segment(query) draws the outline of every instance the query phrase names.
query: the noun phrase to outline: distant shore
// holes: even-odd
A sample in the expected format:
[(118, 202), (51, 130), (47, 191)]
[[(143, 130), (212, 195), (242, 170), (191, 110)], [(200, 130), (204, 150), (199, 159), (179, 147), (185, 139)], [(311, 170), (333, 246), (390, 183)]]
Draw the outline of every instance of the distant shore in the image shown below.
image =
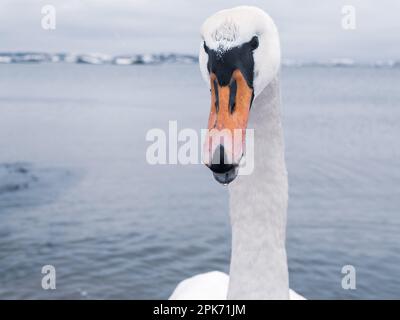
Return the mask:
[[(198, 55), (171, 53), (145, 54), (110, 55), (99, 53), (85, 53), (81, 54), (71, 53), (55, 53), (33, 52), (0, 52), (0, 64), (33, 63), (74, 63), (79, 64), (102, 65), (106, 64), (117, 65), (148, 65), (169, 63), (188, 64), (193, 64), (198, 63)], [(335, 58), (328, 61), (304, 61), (289, 59), (284, 59), (282, 63), (284, 67), (364, 67), (387, 68), (400, 68), (400, 60), (382, 60), (370, 62), (358, 62), (348, 58)]]

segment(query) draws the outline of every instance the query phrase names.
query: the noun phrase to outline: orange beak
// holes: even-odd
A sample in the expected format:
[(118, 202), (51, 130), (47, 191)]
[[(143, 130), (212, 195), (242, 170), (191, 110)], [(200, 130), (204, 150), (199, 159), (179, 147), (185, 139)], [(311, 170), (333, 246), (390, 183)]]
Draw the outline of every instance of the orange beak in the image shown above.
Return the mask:
[(219, 171), (225, 172), (227, 168), (221, 168), (221, 161), (223, 165), (232, 165), (237, 167), (241, 159), (245, 149), (246, 130), (248, 122), (249, 112), (253, 98), (253, 88), (249, 87), (248, 83), (239, 69), (236, 69), (232, 74), (229, 85), (221, 87), (214, 72), (210, 74), (211, 88), (211, 108), (208, 123), (208, 130), (204, 146), (204, 162), (214, 173)]

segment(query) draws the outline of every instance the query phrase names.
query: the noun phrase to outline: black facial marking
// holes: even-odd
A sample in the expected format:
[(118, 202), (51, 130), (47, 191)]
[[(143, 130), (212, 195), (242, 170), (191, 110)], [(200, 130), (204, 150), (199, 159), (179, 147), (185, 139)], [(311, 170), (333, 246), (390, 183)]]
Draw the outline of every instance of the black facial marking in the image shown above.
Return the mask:
[(205, 43), (204, 41), (203, 46), (205, 51), (208, 55), (208, 53), (209, 50)]
[(250, 104), (250, 110), (251, 108), (253, 103), (254, 97), (254, 92), (253, 90)]
[(234, 81), (229, 85), (230, 90), (229, 99), (229, 109), (231, 114), (234, 112), (236, 103), (236, 97), (237, 87), (237, 83), (238, 82)]
[(259, 45), (259, 41), (257, 36), (254, 36), (250, 41), (250, 45), (252, 49), (253, 50), (257, 49)]
[(215, 105), (216, 111), (218, 114), (219, 108), (219, 98), (218, 85), (217, 80), (214, 80), (213, 85), (214, 83), (215, 99)]
[(221, 86), (225, 86), (229, 85), (233, 72), (237, 69), (239, 69), (245, 78), (247, 83), (250, 88), (253, 88), (254, 70), (254, 63), (253, 52), (258, 46), (258, 39), (255, 35), (250, 41), (241, 45), (242, 46), (235, 47), (223, 52), (210, 49), (204, 42), (204, 48), (209, 57), (207, 66), (209, 73), (213, 73), (217, 76), (218, 82)]

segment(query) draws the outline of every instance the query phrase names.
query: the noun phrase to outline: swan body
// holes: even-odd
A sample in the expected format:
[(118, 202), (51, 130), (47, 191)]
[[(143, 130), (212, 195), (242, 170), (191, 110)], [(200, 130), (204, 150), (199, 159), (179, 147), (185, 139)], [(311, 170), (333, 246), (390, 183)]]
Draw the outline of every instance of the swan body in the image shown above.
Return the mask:
[[(220, 300), (253, 299), (303, 299), (300, 295), (289, 289), (289, 281), (286, 250), (286, 221), (288, 197), (288, 181), (284, 153), (284, 140), (280, 114), (280, 84), (279, 80), (280, 58), (280, 48), (278, 31), (272, 19), (263, 11), (254, 7), (242, 6), (218, 12), (206, 20), (202, 27), (202, 40), (199, 57), (200, 69), (204, 79), (209, 86), (211, 94), (211, 108), (208, 125), (208, 133), (204, 147), (204, 163), (209, 167), (217, 181), (225, 185), (229, 184), (230, 221), (232, 229), (232, 244), (230, 270), (230, 276), (220, 272), (212, 272), (195, 276), (180, 283), (169, 299), (216, 299)], [(254, 131), (253, 143), (248, 143), (247, 128)], [(250, 173), (242, 163), (252, 163)], [(240, 129), (239, 139), (232, 133)], [(224, 139), (213, 144), (215, 137)], [(215, 132), (224, 132), (218, 137)]]
[[(229, 276), (225, 273), (216, 271), (200, 274), (184, 280), (180, 282), (170, 297), (169, 300), (226, 300), (227, 296), (229, 281)], [(289, 300), (305, 300), (305, 298), (294, 291), (290, 289), (289, 292)]]

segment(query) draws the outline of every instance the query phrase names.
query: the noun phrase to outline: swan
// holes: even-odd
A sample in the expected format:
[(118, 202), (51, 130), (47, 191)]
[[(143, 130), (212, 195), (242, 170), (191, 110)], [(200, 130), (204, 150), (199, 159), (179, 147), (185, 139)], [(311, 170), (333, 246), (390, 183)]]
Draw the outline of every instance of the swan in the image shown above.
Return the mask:
[[(179, 283), (170, 297), (171, 300), (192, 299), (200, 300), (247, 299), (305, 299), (289, 288), (287, 258), (285, 246), (288, 193), (288, 182), (284, 154), (284, 143), (280, 112), (280, 88), (279, 83), (280, 57), (280, 45), (278, 31), (271, 17), (258, 7), (241, 6), (217, 12), (206, 20), (201, 29), (202, 38), (199, 59), (201, 73), (211, 92), (211, 108), (208, 124), (208, 134), (204, 147), (204, 162), (211, 170), (215, 179), (223, 185), (228, 185), (232, 241), (230, 275), (216, 271), (194, 276)], [(247, 155), (245, 138), (246, 128), (254, 130), (254, 168), (251, 174), (241, 174), (242, 164)], [(214, 137), (213, 128), (223, 131), (223, 142), (219, 144), (209, 143)], [(236, 129), (240, 129), (242, 133), (241, 139), (233, 139), (232, 131)]]

